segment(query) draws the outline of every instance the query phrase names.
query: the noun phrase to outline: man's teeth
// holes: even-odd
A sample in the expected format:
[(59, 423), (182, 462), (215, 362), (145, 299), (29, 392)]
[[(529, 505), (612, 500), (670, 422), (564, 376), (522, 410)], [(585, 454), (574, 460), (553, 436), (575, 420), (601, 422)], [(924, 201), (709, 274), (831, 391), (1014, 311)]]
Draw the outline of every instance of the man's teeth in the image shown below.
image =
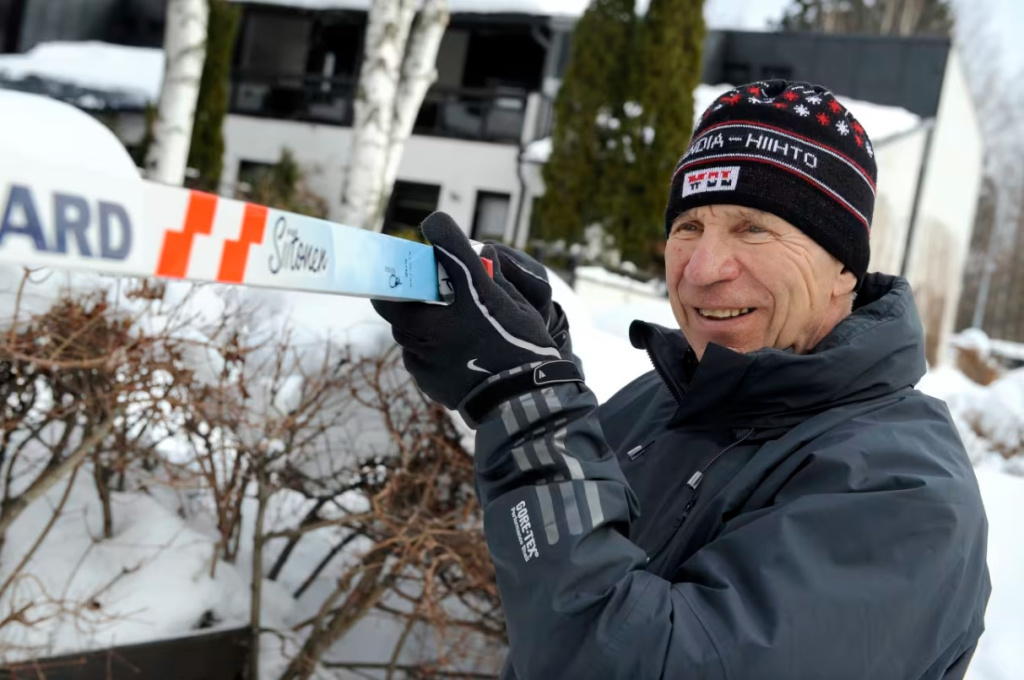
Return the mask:
[(742, 308), (740, 309), (726, 309), (720, 310), (702, 309), (698, 309), (699, 313), (704, 317), (721, 319), (726, 318), (730, 318), (743, 315), (752, 311), (751, 308)]

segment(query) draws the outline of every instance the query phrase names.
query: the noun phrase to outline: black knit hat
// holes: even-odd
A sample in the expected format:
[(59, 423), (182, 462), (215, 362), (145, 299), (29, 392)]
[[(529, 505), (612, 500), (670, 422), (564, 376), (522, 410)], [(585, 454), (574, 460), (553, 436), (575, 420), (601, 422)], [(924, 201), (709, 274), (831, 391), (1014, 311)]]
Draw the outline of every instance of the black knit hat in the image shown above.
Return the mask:
[(810, 84), (773, 80), (743, 86), (723, 94), (700, 116), (688, 149), (675, 167), (666, 214), (666, 234), (677, 216), (694, 207), (713, 204), (735, 204), (772, 213), (799, 228), (849, 268), (861, 282), (866, 272), (869, 258), (869, 233), (874, 205), (877, 173), (873, 148), (863, 128), (826, 88)]

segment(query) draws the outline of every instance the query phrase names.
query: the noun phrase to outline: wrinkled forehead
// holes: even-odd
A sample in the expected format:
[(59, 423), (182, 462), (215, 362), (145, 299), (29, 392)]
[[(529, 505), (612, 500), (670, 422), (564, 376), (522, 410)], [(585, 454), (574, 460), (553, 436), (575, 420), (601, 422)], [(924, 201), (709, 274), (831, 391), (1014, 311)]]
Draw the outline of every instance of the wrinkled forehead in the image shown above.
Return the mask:
[(711, 204), (691, 208), (679, 214), (673, 223), (690, 220), (708, 221), (712, 220), (725, 222), (746, 221), (767, 225), (787, 226), (792, 229), (800, 230), (782, 218), (768, 212), (745, 206), (726, 204)]

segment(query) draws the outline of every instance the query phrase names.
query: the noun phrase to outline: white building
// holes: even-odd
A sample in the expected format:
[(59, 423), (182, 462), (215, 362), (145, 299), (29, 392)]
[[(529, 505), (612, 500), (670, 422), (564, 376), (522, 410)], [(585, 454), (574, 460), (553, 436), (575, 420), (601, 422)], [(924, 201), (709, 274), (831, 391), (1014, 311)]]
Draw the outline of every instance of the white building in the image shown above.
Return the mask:
[[(397, 183), (386, 218), (385, 231), (417, 225), (433, 209), (446, 211), (473, 236), (523, 243), (527, 235), (518, 220), (525, 195), (521, 154), (525, 145), (548, 130), (552, 98), (567, 55), (567, 38), (574, 16), (492, 11), (500, 5), (517, 11), (532, 3), (519, 0), (488, 4), (488, 13), (462, 11), (486, 5), (466, 0), (452, 0), (453, 15), (438, 54), (438, 81), (428, 94), (402, 158)], [(309, 187), (327, 200), (333, 215), (338, 210), (351, 137), (352, 101), (361, 58), (365, 11), (346, 9), (310, 11), (287, 6), (297, 3), (246, 3), (238, 40), (230, 112), (225, 127), (226, 150), (222, 190), (230, 193), (254, 166), (275, 162), (287, 146), (310, 174)], [(352, 7), (361, 3), (345, 1), (318, 4)], [(584, 2), (568, 2), (570, 12), (579, 12)]]

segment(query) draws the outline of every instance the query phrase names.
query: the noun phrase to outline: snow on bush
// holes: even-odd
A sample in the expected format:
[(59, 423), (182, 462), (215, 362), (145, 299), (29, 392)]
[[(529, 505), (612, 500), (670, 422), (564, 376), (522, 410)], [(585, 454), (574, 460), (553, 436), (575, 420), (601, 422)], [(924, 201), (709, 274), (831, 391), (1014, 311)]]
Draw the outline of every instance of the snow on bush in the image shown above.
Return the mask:
[(997, 450), (1005, 456), (1024, 455), (1024, 369), (1015, 369), (986, 388), (984, 399), (967, 409), (972, 423), (984, 437), (991, 441)]

